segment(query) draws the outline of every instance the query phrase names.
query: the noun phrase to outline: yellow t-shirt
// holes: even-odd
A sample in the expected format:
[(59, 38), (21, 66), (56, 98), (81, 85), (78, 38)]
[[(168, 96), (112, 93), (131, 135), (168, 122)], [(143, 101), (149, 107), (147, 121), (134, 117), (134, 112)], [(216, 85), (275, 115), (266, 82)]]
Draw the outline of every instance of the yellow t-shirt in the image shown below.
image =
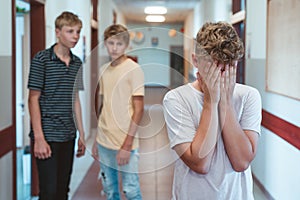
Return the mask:
[[(98, 122), (98, 131), (96, 139), (99, 144), (107, 148), (116, 150), (120, 149), (127, 135), (133, 112), (132, 96), (144, 96), (144, 73), (138, 64), (130, 59), (126, 59), (125, 61), (116, 66), (112, 67), (109, 63), (100, 69), (104, 70), (100, 74), (100, 89), (99, 94), (103, 96), (103, 107)], [(136, 149), (138, 146), (138, 133), (137, 133), (134, 140), (132, 149)]]

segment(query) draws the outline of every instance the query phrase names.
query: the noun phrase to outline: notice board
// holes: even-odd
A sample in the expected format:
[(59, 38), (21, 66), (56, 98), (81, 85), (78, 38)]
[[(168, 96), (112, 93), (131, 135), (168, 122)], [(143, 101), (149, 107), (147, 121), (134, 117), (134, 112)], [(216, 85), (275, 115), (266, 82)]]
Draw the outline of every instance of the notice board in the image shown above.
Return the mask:
[(300, 0), (290, 0), (286, 1), (278, 0), (268, 0), (267, 25), (267, 51), (266, 86), (266, 90), (272, 92), (300, 100), (300, 24), (299, 20), (300, 18)]

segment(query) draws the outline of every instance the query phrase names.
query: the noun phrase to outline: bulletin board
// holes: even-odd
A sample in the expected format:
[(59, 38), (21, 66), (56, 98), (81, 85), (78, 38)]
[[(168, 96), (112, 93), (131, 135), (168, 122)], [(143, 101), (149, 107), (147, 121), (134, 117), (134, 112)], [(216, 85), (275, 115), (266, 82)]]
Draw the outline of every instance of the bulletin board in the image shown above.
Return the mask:
[(273, 92), (299, 100), (300, 100), (300, 25), (299, 21), (300, 17), (300, 0), (290, 0), (286, 1), (278, 0), (268, 0), (267, 25), (267, 52), (266, 87), (267, 91)]

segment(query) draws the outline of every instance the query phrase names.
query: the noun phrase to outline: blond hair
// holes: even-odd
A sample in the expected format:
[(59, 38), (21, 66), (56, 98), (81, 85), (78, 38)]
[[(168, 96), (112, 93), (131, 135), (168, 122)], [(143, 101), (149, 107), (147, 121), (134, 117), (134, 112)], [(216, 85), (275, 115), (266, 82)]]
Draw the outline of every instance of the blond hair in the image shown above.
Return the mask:
[(244, 54), (244, 46), (236, 31), (233, 26), (226, 22), (221, 22), (213, 23), (209, 22), (204, 24), (197, 34), (196, 41), (196, 45), (195, 49), (196, 55), (203, 56), (211, 56), (212, 59), (222, 63), (230, 63), (234, 61), (242, 58)]
[(78, 16), (70, 12), (66, 11), (64, 12), (63, 12), (56, 18), (55, 23), (55, 28), (61, 29), (64, 26), (71, 26), (80, 25), (80, 29), (82, 26), (82, 22), (78, 17)]
[(104, 32), (104, 41), (105, 41), (109, 38), (115, 36), (115, 37), (123, 39), (123, 41), (127, 44), (129, 44), (129, 40), (130, 38), (129, 33), (127, 28), (122, 25), (118, 24), (113, 24), (115, 25), (112, 25), (106, 28)]

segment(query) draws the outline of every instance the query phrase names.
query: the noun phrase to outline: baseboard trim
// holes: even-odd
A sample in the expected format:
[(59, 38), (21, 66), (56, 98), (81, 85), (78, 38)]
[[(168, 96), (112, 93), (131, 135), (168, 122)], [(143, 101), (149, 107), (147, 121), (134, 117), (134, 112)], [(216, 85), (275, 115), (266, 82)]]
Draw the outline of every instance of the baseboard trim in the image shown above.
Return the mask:
[(255, 183), (263, 193), (267, 200), (274, 200), (276, 199), (272, 197), (270, 193), (266, 190), (264, 186), (258, 179), (254, 174), (252, 174), (253, 180)]

